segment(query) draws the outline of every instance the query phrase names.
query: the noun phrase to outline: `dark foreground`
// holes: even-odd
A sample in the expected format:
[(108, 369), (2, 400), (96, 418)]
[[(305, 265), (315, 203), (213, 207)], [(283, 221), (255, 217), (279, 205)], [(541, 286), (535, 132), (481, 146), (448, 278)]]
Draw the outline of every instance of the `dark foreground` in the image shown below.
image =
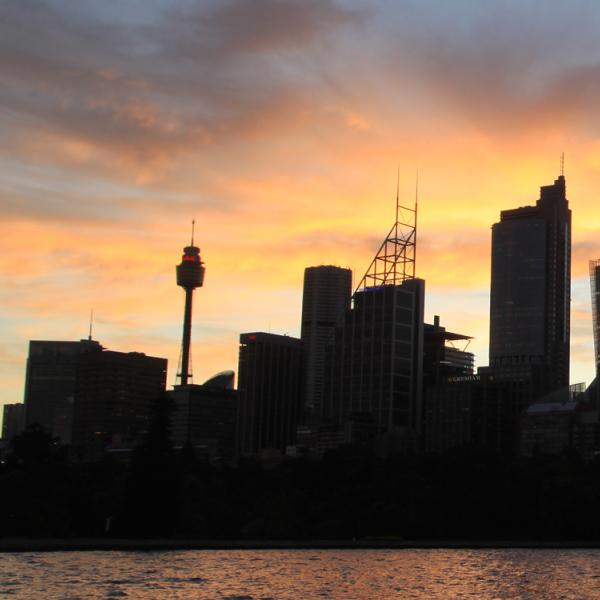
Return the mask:
[(74, 460), (67, 450), (38, 435), (28, 434), (0, 468), (0, 549), (293, 548), (514, 547), (596, 547), (600, 538), (600, 461), (585, 464), (575, 453), (513, 461), (480, 448), (465, 448), (438, 455), (406, 455), (383, 458), (359, 448), (345, 448), (327, 455), (320, 462), (296, 458), (267, 466), (249, 460), (235, 468), (215, 468), (195, 458), (193, 454), (173, 451), (165, 434), (151, 436), (127, 463), (106, 457), (96, 462)]
[(467, 540), (458, 541), (422, 540), (396, 540), (392, 539), (372, 540), (218, 540), (162, 539), (67, 539), (41, 538), (36, 539), (20, 538), (0, 538), (0, 552), (119, 551), (211, 550), (299, 550), (362, 549), (366, 550), (387, 549), (600, 549), (600, 540), (529, 541), (525, 540)]

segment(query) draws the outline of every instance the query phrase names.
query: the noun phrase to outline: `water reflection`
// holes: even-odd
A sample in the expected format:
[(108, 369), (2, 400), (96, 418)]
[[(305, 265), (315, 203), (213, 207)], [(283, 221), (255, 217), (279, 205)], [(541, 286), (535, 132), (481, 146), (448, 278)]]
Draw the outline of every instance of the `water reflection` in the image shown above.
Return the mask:
[(539, 599), (548, 600), (590, 600), (600, 598), (600, 580), (596, 570), (600, 560), (600, 550), (424, 550), (313, 550), (138, 552), (67, 552), (0, 555), (0, 597), (29, 598), (101, 599), (114, 598), (148, 599), (163, 598), (184, 599), (273, 600), (307, 598), (356, 599), (451, 599), (474, 598), (485, 600)]

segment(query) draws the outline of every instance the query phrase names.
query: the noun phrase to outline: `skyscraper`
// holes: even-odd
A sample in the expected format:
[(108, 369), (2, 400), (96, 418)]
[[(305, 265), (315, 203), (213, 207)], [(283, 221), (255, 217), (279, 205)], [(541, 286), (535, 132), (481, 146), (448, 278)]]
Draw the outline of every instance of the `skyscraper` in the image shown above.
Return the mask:
[(305, 268), (304, 276), (301, 333), (301, 338), (304, 346), (306, 366), (305, 405), (306, 411), (310, 416), (322, 403), (326, 345), (332, 343), (335, 328), (343, 319), (346, 312), (350, 307), (352, 278), (352, 270), (333, 266), (318, 266)]
[(24, 403), (4, 404), (3, 412), (2, 439), (6, 441), (10, 441), (17, 435), (23, 432), (25, 425), (25, 408)]
[[(345, 442), (356, 442), (370, 427), (373, 434), (391, 433), (401, 440), (405, 448), (415, 448), (421, 433), (423, 415), (422, 394), (425, 281), (415, 278), (417, 205), (413, 208), (401, 207), (397, 192), (395, 221), (354, 293), (352, 308), (347, 311), (343, 321), (336, 331), (333, 345), (329, 353), (322, 417), (345, 431)], [(356, 425), (356, 437), (351, 433)]]
[(589, 266), (590, 270), (591, 290), (591, 294), (593, 321), (594, 349), (595, 355), (596, 377), (600, 374), (600, 259), (590, 261)]
[(569, 386), (569, 376), (571, 237), (571, 214), (566, 196), (565, 179), (562, 173), (552, 185), (542, 186), (536, 205), (502, 211), (500, 221), (492, 226), (492, 255), (490, 329), (490, 369), (508, 379), (531, 381), (532, 393), (536, 395)]
[(131, 448), (138, 444), (148, 429), (155, 410), (155, 404), (162, 399), (166, 383), (167, 359), (148, 356), (138, 352), (127, 353), (105, 350), (80, 356), (77, 362), (72, 442), (87, 456), (99, 456), (108, 448)]
[(171, 420), (171, 438), (176, 448), (189, 444), (195, 452), (197, 458), (203, 457), (216, 464), (228, 464), (234, 461), (235, 436), (237, 403), (237, 392), (234, 388), (235, 375), (233, 371), (222, 371), (201, 385), (189, 384), (185, 386), (177, 386), (171, 391), (167, 392), (168, 397), (172, 400), (174, 409)]
[(323, 416), (341, 426), (355, 415), (371, 416), (375, 433), (383, 433), (392, 429), (401, 429), (416, 434), (420, 432), (422, 420), (423, 315), (425, 282), (420, 279), (408, 279), (400, 284), (368, 287), (355, 293), (353, 308), (347, 312), (343, 325), (337, 329), (332, 352), (332, 368), (329, 374), (323, 406)]
[[(79, 358), (85, 354), (102, 352), (102, 346), (96, 341), (88, 339), (77, 341), (30, 341), (26, 372), (24, 400), (27, 426), (37, 424), (54, 436), (60, 437), (63, 442), (67, 443), (71, 440), (64, 434), (65, 428), (62, 421), (70, 419), (64, 416), (72, 414), (76, 380), (76, 371)], [(71, 423), (66, 424), (66, 430), (70, 431)]]
[(273, 450), (283, 453), (287, 446), (294, 443), (302, 402), (303, 362), (302, 341), (296, 338), (260, 332), (241, 334), (240, 339), (238, 382), (238, 452), (243, 455), (257, 454), (264, 450)]

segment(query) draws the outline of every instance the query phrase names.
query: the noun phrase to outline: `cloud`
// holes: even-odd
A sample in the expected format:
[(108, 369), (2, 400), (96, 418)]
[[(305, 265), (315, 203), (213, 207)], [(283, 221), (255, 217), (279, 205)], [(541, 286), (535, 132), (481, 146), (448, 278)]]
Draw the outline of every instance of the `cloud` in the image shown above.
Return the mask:
[(396, 83), (420, 90), (434, 113), (444, 118), (450, 113), (461, 118), (463, 125), (501, 138), (530, 135), (536, 131), (559, 130), (569, 125), (576, 127), (583, 136), (597, 133), (600, 125), (595, 108), (600, 98), (600, 53), (596, 39), (600, 18), (598, 8), (586, 2), (578, 3), (578, 8), (554, 5), (551, 11), (536, 1), (507, 2), (479, 6), (459, 1), (443, 5), (437, 2), (403, 2), (397, 6), (397, 18), (389, 21), (401, 29), (395, 39), (384, 48), (386, 70)]
[(300, 81), (290, 52), (306, 51), (313, 45), (327, 44), (336, 31), (358, 26), (365, 19), (365, 12), (339, 6), (331, 0), (290, 1), (264, 0), (250, 3), (241, 1), (202, 5), (185, 2), (165, 3), (160, 19), (139, 25), (120, 22), (107, 23), (91, 14), (71, 10), (65, 3), (31, 2), (3, 4), (0, 22), (2, 49), (0, 56), (0, 102), (4, 108), (3, 124), (28, 146), (39, 136), (64, 137), (45, 151), (49, 159), (86, 163), (107, 163), (118, 174), (120, 161), (124, 161), (142, 183), (164, 175), (183, 152), (198, 152), (246, 137), (261, 136), (305, 119), (317, 103), (311, 93), (313, 83)]
[(230, 0), (218, 3), (207, 9), (196, 4), (185, 4), (166, 9), (164, 21), (156, 33), (156, 37), (162, 41), (161, 54), (170, 59), (216, 60), (220, 62), (241, 55), (293, 51), (311, 44), (319, 44), (331, 37), (340, 27), (362, 25), (367, 15), (367, 10), (346, 8), (331, 0), (258, 0), (251, 2), (240, 0)]
[[(469, 0), (380, 2), (356, 0), (206, 0), (123, 0), (118, 3), (23, 0), (0, 3), (0, 198), (3, 232), (0, 257), (0, 298), (6, 318), (19, 324), (6, 335), (11, 347), (25, 348), (28, 337), (77, 338), (84, 334), (90, 305), (97, 307), (99, 336), (110, 347), (166, 355), (176, 364), (180, 332), (181, 295), (173, 280), (192, 217), (207, 266), (206, 286), (197, 294), (197, 350), (204, 375), (235, 364), (238, 332), (257, 329), (298, 332), (303, 268), (325, 262), (353, 268), (356, 282), (365, 271), (393, 220), (397, 170), (400, 166), (400, 198), (405, 205), (413, 203), (415, 172), (420, 172), (418, 275), (427, 280), (427, 312), (435, 311), (450, 328), (478, 337), (473, 343), (480, 365), (486, 361), (489, 300), (490, 231), (501, 210), (535, 202), (539, 185), (550, 183), (557, 174), (559, 153), (566, 151), (569, 197), (573, 211), (573, 293), (578, 344), (587, 344), (584, 313), (589, 303), (587, 260), (600, 256), (596, 191), (600, 185), (600, 145), (596, 117), (600, 85), (600, 10), (592, 3), (546, 4), (525, 0), (482, 5)], [(2, 397), (19, 399), (15, 386), (18, 373)], [(210, 362), (220, 352), (222, 363)]]

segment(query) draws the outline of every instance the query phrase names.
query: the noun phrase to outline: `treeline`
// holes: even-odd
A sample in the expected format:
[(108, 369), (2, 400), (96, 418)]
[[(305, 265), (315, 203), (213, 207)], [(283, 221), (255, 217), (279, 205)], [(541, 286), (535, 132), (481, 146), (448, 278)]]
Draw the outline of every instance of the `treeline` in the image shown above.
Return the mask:
[(600, 539), (600, 462), (583, 463), (576, 454), (511, 461), (477, 448), (462, 448), (439, 455), (408, 455), (382, 460), (359, 448), (344, 448), (328, 453), (320, 463), (298, 458), (285, 460), (273, 468), (265, 468), (255, 461), (242, 462), (238, 468), (217, 469), (195, 459), (191, 450), (176, 453), (170, 444), (163, 414), (128, 464), (109, 458), (93, 463), (70, 462), (67, 448), (57, 446), (45, 432), (31, 429), (15, 439), (11, 455), (0, 467), (0, 534), (4, 537), (180, 537), (212, 539), (357, 539), (391, 537), (412, 540), (579, 540)]

